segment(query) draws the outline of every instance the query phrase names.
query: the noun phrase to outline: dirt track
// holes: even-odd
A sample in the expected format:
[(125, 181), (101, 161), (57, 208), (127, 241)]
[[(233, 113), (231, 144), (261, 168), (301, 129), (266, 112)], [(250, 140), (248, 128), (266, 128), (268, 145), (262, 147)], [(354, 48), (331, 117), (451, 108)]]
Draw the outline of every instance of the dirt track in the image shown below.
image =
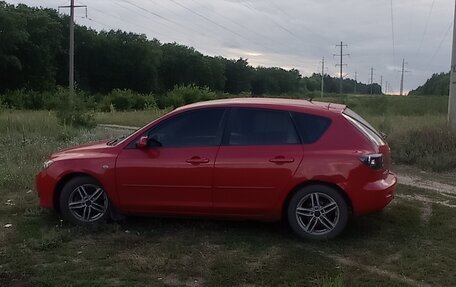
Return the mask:
[(410, 186), (429, 190), (437, 192), (443, 195), (451, 195), (456, 196), (456, 186), (428, 180), (415, 176), (400, 174), (402, 175), (397, 175), (399, 184), (402, 184)]

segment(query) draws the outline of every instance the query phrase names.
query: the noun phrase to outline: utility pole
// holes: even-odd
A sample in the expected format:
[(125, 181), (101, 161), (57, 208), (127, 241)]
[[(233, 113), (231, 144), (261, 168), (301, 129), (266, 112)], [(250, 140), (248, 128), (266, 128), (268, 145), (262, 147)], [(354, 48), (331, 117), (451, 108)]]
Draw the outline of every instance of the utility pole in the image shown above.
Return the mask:
[(82, 7), (86, 9), (86, 17), (87, 15), (87, 6), (85, 5), (74, 5), (74, 0), (70, 0), (70, 5), (68, 6), (60, 6), (57, 8), (70, 8), (70, 12), (69, 33), (70, 33), (69, 38), (69, 89), (70, 95), (74, 95), (74, 8), (80, 8)]
[(405, 65), (406, 63), (404, 58), (402, 62), (401, 77), (400, 94), (400, 96), (403, 96), (404, 80), (404, 73), (406, 72), (410, 72), (405, 70)]
[(70, 19), (69, 30), (70, 34), (69, 53), (69, 86), (70, 94), (73, 95), (74, 93), (74, 0), (71, 0), (70, 9)]
[(383, 92), (383, 77), (381, 74), (380, 79), (381, 77), (380, 86), (381, 87), (380, 94), (384, 93)]
[(357, 72), (354, 73), (355, 77), (354, 92), (355, 95), (357, 92)]
[(324, 73), (325, 65), (325, 60), (323, 56), (322, 60), (322, 64), (321, 81), (321, 98), (323, 98), (324, 92), (324, 77), (325, 71)]
[(373, 75), (374, 69), (375, 68), (371, 67), (370, 72), (370, 93), (372, 96), (373, 92)]
[(343, 66), (345, 66), (347, 65), (343, 63), (343, 57), (345, 56), (349, 56), (349, 54), (343, 54), (343, 49), (344, 47), (348, 47), (348, 45), (342, 43), (344, 42), (342, 40), (339, 45), (338, 43), (335, 48), (340, 47), (340, 54), (334, 54), (334, 56), (340, 57), (340, 64), (336, 64), (336, 68), (338, 65), (340, 68), (340, 94), (342, 94), (343, 90), (343, 77), (344, 79), (343, 72)]
[[(456, 27), (454, 27), (453, 32), (453, 42), (452, 53), (450, 83), (450, 87), (448, 114), (448, 119), (450, 126), (454, 129), (456, 129)], [(455, 12), (454, 16), (456, 22), (456, 3), (455, 6)]]

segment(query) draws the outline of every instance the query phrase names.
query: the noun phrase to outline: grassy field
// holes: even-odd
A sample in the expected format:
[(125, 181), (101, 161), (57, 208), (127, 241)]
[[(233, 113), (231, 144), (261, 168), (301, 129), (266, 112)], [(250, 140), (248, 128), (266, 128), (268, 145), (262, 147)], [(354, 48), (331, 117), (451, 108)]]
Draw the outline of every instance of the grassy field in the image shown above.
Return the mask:
[[(191, 219), (129, 218), (124, 222), (93, 229), (73, 227), (61, 222), (54, 212), (38, 209), (38, 200), (33, 187), (34, 175), (51, 151), (93, 140), (118, 136), (126, 131), (100, 128), (92, 130), (75, 129), (58, 125), (54, 115), (48, 112), (2, 111), (0, 118), (0, 286), (279, 286), (426, 286), (430, 285), (451, 286), (456, 282), (456, 241), (453, 235), (456, 230), (456, 197), (403, 186), (399, 186), (397, 199), (383, 212), (351, 220), (345, 233), (335, 241), (315, 243), (298, 241), (283, 223), (237, 222)], [(409, 130), (444, 124), (444, 113), (417, 114), (409, 107), (400, 114), (393, 114), (389, 107), (384, 114), (371, 112), (362, 114), (379, 126), (390, 121), (390, 137), (399, 137)], [(139, 126), (159, 116), (161, 111), (96, 114), (97, 122)], [(359, 112), (366, 111), (367, 102), (353, 107)]]

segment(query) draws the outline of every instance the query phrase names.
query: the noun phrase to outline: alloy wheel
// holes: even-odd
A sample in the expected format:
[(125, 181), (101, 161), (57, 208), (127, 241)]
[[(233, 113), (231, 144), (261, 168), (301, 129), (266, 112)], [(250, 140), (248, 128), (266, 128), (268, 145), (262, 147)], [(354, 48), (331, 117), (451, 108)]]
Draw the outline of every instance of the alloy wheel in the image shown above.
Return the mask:
[(86, 223), (95, 221), (99, 219), (104, 216), (108, 209), (108, 199), (106, 194), (104, 190), (99, 186), (92, 184), (84, 184), (75, 188), (71, 193), (69, 197), (68, 204), (69, 210), (74, 217), (79, 220)]
[(300, 200), (296, 208), (296, 218), (299, 226), (307, 233), (313, 235), (323, 235), (332, 231), (338, 224), (340, 216), (340, 211), (337, 203), (331, 196), (318, 192), (314, 192), (307, 195)]

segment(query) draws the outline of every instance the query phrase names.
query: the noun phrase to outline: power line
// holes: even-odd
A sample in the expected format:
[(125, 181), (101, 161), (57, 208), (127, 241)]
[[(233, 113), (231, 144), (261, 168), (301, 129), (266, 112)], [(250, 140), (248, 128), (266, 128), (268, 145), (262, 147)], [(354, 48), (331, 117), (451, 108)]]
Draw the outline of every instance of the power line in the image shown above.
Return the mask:
[[(265, 35), (263, 35), (252, 29), (248, 26), (242, 24), (242, 22), (238, 22), (231, 19), (220, 13), (219, 13), (215, 10), (211, 10), (212, 13), (225, 20), (233, 24), (238, 26), (243, 29), (248, 30), (253, 33), (262, 38), (268, 37)], [(196, 0), (192, 0), (192, 1), (201, 5), (205, 5), (203, 3), (199, 3), (200, 2)], [(209, 10), (208, 8), (207, 10)]]
[(89, 19), (88, 20), (96, 23), (110, 29), (116, 31), (114, 30), (118, 29), (105, 23), (91, 18), (90, 17), (86, 17), (85, 19)]
[(180, 3), (174, 0), (168, 0), (179, 6), (190, 12), (195, 15), (219, 27), (224, 30), (229, 32), (239, 37), (248, 41), (250, 41), (251, 40), (238, 33), (218, 23), (207, 17)]
[(429, 66), (433, 61), (437, 55), (441, 48), (444, 42), (448, 36), (454, 24), (452, 20), (451, 22), (442, 38), (436, 50), (433, 54), (428, 63), (427, 65), (426, 65), (428, 69), (429, 67)]
[(197, 31), (191, 28), (180, 23), (163, 16), (157, 13), (145, 8), (135, 4), (136, 3), (133, 3), (128, 0), (122, 0), (128, 4), (133, 6), (147, 13), (152, 15), (165, 21), (186, 29), (188, 29), (198, 34), (200, 34), (199, 31)]
[[(205, 20), (217, 26), (218, 27), (235, 35), (262, 48), (264, 48), (264, 44), (260, 43), (258, 43), (229, 28), (225, 26), (218, 23), (202, 14), (190, 8), (175, 0), (169, 0), (178, 6)], [(280, 52), (270, 47), (265, 48), (277, 53), (281, 53)]]
[(394, 65), (396, 62), (396, 55), (395, 40), (395, 36), (394, 19), (394, 13), (393, 4), (393, 0), (390, 1), (391, 13), (391, 21), (392, 35), (392, 39), (393, 55)]
[(154, 33), (164, 35), (159, 32), (150, 30), (150, 27), (146, 27), (141, 25), (139, 25), (131, 21), (125, 19), (114, 14), (110, 14), (103, 11), (94, 7), (92, 7), (90, 8), (101, 14), (117, 19), (121, 21), (137, 27), (140, 28), (145, 31), (151, 31)]
[(256, 13), (259, 12), (263, 14), (266, 17), (273, 23), (282, 30), (284, 31), (295, 38), (299, 40), (302, 40), (299, 36), (279, 23), (267, 14), (254, 8), (250, 3), (248, 5), (247, 2), (239, 2), (241, 5)]
[(418, 53), (420, 53), (424, 40), (425, 37), (427, 33), (430, 20), (433, 10), (435, 4), (435, 0), (433, 0), (431, 4), (429, 13), (428, 14), (424, 29), (423, 34), (421, 38), (420, 45), (419, 43)]
[[(155, 8), (157, 6), (162, 6), (162, 9), (167, 9), (167, 11), (174, 15), (174, 19), (179, 19), (183, 16), (181, 14), (177, 13), (172, 9), (169, 9), (169, 6), (167, 1), (157, 0), (149, 0), (149, 2), (153, 3)], [(193, 28), (188, 26), (188, 23), (182, 27), (185, 27), (205, 38), (209, 36), (202, 30), (207, 28), (207, 25), (196, 22), (192, 22), (198, 27)], [(194, 1), (196, 0), (191, 0)], [(197, 29), (199, 30), (194, 30)]]
[[(174, 33), (176, 33), (176, 31), (167, 26), (163, 23), (159, 21), (154, 18), (149, 17), (142, 14), (135, 10), (125, 6), (121, 5), (120, 4), (118, 0), (115, 0), (111, 2), (111, 3), (116, 5), (121, 8), (129, 11), (146, 19), (149, 21), (153, 21), (153, 22), (161, 25), (165, 28)], [(126, 3), (129, 4), (131, 3)]]
[(276, 4), (274, 0), (269, 0), (269, 3), (282, 13), (284, 15), (288, 18), (291, 18), (291, 15), (280, 7), (280, 6)]

